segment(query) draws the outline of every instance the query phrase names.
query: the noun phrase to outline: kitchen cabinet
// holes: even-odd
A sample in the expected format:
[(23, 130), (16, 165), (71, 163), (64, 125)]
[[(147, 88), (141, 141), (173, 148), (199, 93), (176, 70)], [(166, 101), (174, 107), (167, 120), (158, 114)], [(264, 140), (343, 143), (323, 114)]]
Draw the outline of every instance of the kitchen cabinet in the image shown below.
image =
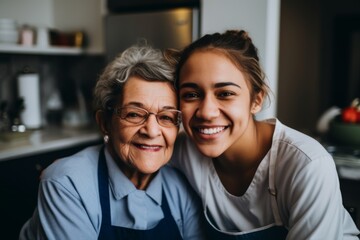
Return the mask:
[(354, 220), (358, 228), (360, 228), (360, 193), (359, 195), (360, 181), (356, 180), (340, 178), (340, 187), (342, 195), (343, 201), (343, 203), (345, 207)]
[[(64, 143), (67, 139), (58, 139), (57, 146), (58, 147), (48, 148), (52, 150), (34, 151), (35, 153), (30, 153), (24, 154), (21, 150), (18, 156), (13, 155), (6, 160), (0, 160), (0, 190), (1, 194), (0, 201), (0, 213), (1, 211), (0, 224), (2, 230), (0, 234), (2, 239), (18, 239), (19, 231), (24, 224), (32, 215), (36, 205), (38, 185), (41, 171), (55, 160), (72, 154), (88, 146), (101, 143), (101, 138), (91, 137), (87, 140), (78, 141), (75, 143), (70, 141), (71, 147)], [(55, 146), (50, 141), (50, 145)], [(0, 151), (0, 154), (5, 152)]]

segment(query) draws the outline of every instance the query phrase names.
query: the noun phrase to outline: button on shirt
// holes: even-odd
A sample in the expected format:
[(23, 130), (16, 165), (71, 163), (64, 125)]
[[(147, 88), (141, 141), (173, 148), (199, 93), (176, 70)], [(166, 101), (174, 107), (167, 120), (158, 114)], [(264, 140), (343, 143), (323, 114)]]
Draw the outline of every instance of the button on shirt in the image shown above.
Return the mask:
[[(70, 157), (56, 161), (45, 170), (41, 178), (39, 189), (38, 205), (32, 217), (23, 227), (20, 234), (20, 239), (97, 239), (100, 230), (102, 216), (98, 190), (97, 173), (99, 151), (101, 146), (88, 148)], [(109, 153), (105, 150), (106, 162), (108, 167), (110, 188), (109, 190), (112, 225), (135, 229), (152, 229), (164, 216), (161, 207), (163, 189), (169, 205), (171, 213), (175, 220), (184, 239), (203, 239), (202, 227), (200, 225), (202, 214), (198, 199), (182, 175), (174, 169), (167, 166), (163, 167), (153, 179), (146, 190), (137, 190), (128, 178), (121, 172)]]

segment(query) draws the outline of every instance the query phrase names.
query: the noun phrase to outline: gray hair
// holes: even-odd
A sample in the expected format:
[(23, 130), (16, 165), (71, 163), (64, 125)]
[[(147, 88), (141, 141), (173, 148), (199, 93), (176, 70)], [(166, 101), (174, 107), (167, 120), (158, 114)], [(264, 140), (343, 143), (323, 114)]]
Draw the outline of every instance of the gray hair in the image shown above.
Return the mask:
[(100, 76), (96, 84), (94, 92), (94, 111), (101, 110), (106, 111), (114, 107), (114, 105), (121, 95), (125, 84), (130, 77), (136, 76), (148, 81), (156, 81), (171, 82), (173, 86), (174, 71), (174, 67), (169, 64), (165, 59), (161, 50), (152, 48), (151, 46), (142, 44), (144, 45), (135, 45), (130, 47), (116, 57), (112, 62), (108, 64), (103, 72)]

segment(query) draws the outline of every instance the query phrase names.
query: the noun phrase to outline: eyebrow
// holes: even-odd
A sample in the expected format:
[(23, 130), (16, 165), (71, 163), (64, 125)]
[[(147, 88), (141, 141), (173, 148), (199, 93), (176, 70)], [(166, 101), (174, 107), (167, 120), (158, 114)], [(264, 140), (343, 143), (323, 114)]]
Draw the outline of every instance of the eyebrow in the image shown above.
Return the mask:
[[(217, 83), (213, 86), (216, 88), (219, 88), (229, 86), (234, 86), (240, 88), (241, 88), (240, 86), (232, 82), (219, 82), (221, 83)], [(183, 88), (194, 88), (196, 89), (200, 87), (197, 84), (193, 83), (185, 83), (180, 85), (180, 89)]]
[[(149, 110), (146, 108), (145, 108), (144, 104), (143, 104), (139, 102), (130, 102), (125, 105), (123, 106), (126, 107), (133, 106), (145, 109), (145, 110)], [(176, 110), (177, 108), (173, 106), (163, 106), (160, 110), (174, 109)]]
[(221, 83), (216, 83), (215, 86), (215, 88), (219, 88), (229, 86), (234, 86), (240, 88), (241, 88), (240, 86), (232, 82), (219, 82)]

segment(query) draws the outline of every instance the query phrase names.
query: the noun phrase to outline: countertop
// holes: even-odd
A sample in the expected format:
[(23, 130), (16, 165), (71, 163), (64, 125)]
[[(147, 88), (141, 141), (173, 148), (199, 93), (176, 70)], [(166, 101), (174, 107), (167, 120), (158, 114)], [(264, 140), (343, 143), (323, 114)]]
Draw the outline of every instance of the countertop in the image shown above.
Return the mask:
[(95, 128), (59, 128), (53, 127), (44, 129), (28, 131), (24, 133), (8, 134), (0, 134), (0, 161), (2, 161), (24, 157), (46, 152), (54, 151), (76, 146), (78, 145), (101, 141), (101, 136), (99, 131)]

